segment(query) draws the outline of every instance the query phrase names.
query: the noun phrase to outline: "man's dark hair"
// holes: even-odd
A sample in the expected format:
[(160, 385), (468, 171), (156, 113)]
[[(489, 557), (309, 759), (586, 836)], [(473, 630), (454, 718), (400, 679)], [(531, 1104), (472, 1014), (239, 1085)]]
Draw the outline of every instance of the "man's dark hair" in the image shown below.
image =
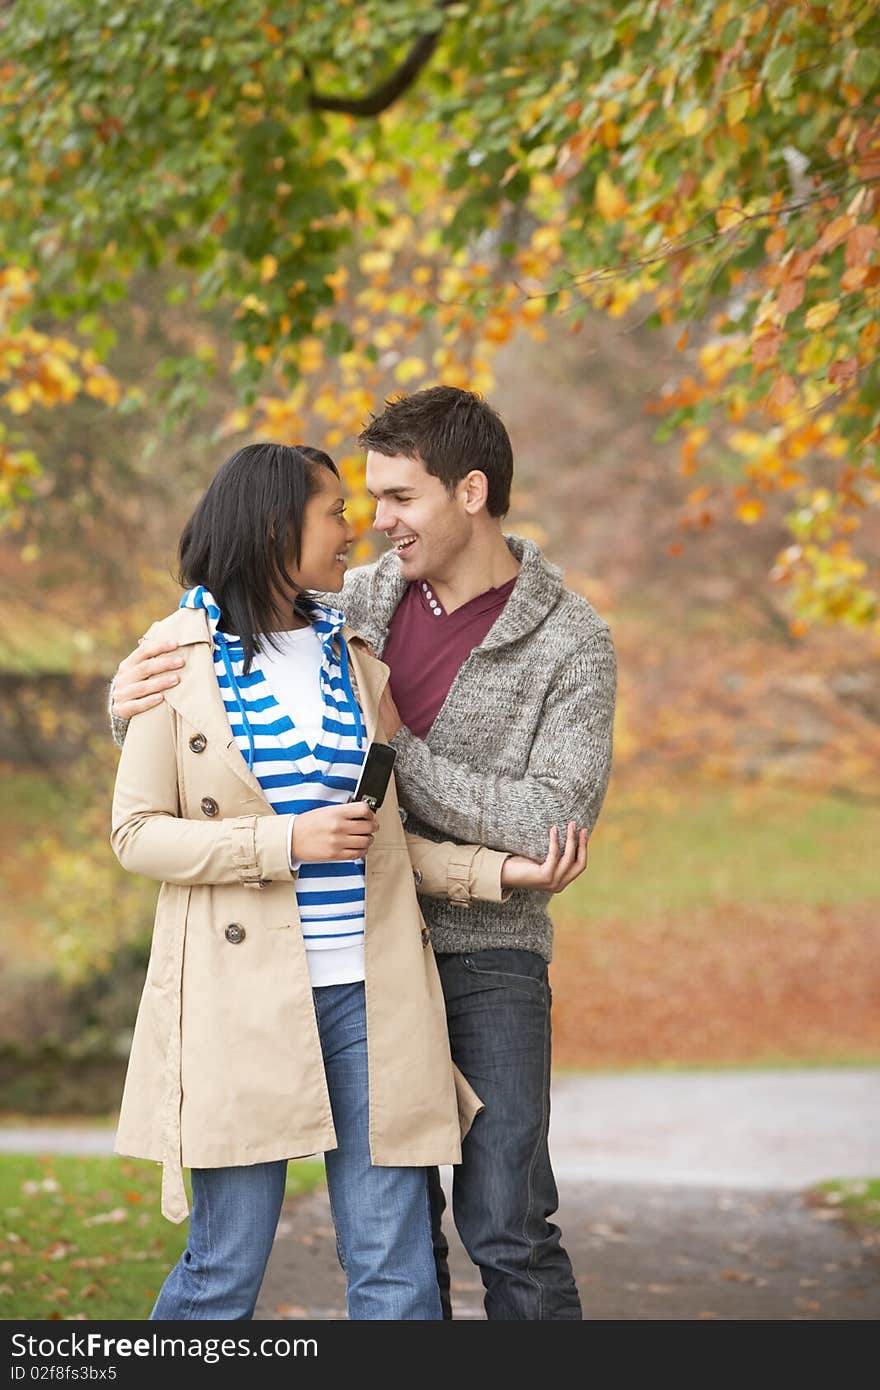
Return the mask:
[(179, 544), (179, 581), (186, 589), (201, 584), (214, 596), (221, 610), (220, 629), (238, 636), (244, 647), (244, 672), (249, 671), (255, 652), (262, 649), (261, 639), (274, 645), (270, 631), (277, 604), (279, 580), (297, 590), (286, 563), (300, 564), (304, 515), (307, 500), (320, 489), (324, 468), (339, 476), (337, 467), (327, 454), (306, 446), (259, 443), (243, 446), (222, 464), (184, 527)]
[(374, 417), (357, 438), (361, 446), (389, 457), (400, 455), (419, 459), (430, 474), (439, 478), (451, 495), (459, 482), (472, 470), (484, 472), (488, 483), (487, 511), (494, 517), (504, 517), (509, 507), (513, 465), (512, 447), (507, 431), (498, 413), (477, 394), (441, 384), (388, 402), (383, 413)]

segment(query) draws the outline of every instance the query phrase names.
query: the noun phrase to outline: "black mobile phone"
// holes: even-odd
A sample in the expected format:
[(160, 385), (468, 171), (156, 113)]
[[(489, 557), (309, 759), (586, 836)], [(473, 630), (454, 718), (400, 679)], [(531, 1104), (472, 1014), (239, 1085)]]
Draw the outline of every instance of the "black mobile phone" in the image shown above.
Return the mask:
[(372, 742), (368, 750), (353, 797), (354, 801), (366, 801), (374, 812), (378, 811), (384, 800), (396, 756), (396, 750), (389, 745), (379, 742)]

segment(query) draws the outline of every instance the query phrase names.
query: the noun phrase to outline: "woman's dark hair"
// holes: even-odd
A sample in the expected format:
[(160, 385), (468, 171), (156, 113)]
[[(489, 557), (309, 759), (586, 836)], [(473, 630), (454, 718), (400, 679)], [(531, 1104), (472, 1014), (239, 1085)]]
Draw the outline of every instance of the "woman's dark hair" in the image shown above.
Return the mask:
[[(324, 468), (339, 476), (337, 467), (327, 454), (307, 446), (258, 443), (240, 448), (220, 466), (184, 528), (179, 543), (179, 581), (186, 589), (200, 584), (209, 590), (221, 608), (220, 629), (238, 636), (243, 644), (245, 674), (249, 671), (254, 653), (262, 649), (262, 642), (273, 643), (271, 631), (277, 603), (279, 581), (302, 593), (287, 570), (287, 562), (300, 563), (305, 504), (320, 489)], [(291, 605), (291, 614), (297, 609), (298, 600)]]
[(506, 429), (498, 413), (478, 394), (442, 384), (387, 402), (383, 414), (374, 417), (358, 437), (361, 446), (389, 457), (400, 455), (421, 460), (428, 473), (439, 478), (450, 495), (461, 480), (472, 470), (483, 471), (488, 483), (487, 510), (492, 517), (503, 517), (509, 508), (513, 466), (512, 446)]

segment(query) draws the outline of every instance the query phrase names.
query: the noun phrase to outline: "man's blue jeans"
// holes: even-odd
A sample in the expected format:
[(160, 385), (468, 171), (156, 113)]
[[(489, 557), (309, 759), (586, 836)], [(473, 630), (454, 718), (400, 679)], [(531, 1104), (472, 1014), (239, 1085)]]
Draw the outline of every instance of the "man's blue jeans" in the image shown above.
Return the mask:
[[(571, 1264), (561, 1244), (559, 1228), (547, 1220), (557, 1209), (558, 1196), (548, 1151), (550, 1063), (550, 991), (545, 960), (534, 952), (495, 948), (471, 953), (438, 953), (436, 957), (443, 987), (453, 1059), (485, 1103), (464, 1142), (461, 1164), (453, 1169), (452, 1201), (455, 1224), (467, 1252), (478, 1267), (486, 1290), (485, 1307), (489, 1320), (581, 1320), (582, 1313)], [(448, 1247), (439, 1225), (445, 1202), (436, 1169), (430, 1173), (435, 1253), (445, 1316), (452, 1316), (449, 1301)]]
[[(369, 1111), (364, 987), (362, 983), (321, 987), (313, 991), (338, 1148), (325, 1154), (326, 1173), (340, 1261), (346, 1272), (348, 1315), (353, 1320), (439, 1320), (442, 1315), (433, 1255), (425, 1169), (371, 1166), (368, 1135)], [(245, 1166), (192, 1170), (192, 1209), (187, 1247), (164, 1283), (151, 1315), (151, 1319), (251, 1319), (272, 1246), (284, 1195), (287, 1160)]]

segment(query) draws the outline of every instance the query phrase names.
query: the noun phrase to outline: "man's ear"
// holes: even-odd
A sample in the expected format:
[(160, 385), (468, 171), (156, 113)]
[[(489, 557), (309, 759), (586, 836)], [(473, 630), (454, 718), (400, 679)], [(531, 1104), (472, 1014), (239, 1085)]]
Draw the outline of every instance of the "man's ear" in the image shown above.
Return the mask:
[(465, 509), (471, 516), (487, 506), (488, 494), (488, 482), (486, 474), (479, 470), (471, 470), (461, 482), (459, 486)]

